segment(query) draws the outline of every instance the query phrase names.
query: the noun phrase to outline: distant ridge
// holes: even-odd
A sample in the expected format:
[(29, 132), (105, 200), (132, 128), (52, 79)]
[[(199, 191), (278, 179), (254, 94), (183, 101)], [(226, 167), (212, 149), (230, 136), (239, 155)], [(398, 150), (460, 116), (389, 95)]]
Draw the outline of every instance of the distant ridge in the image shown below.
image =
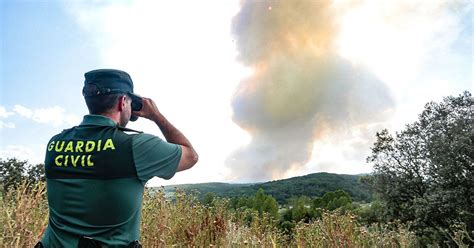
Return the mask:
[(165, 186), (165, 192), (169, 194), (174, 192), (176, 188), (179, 188), (188, 191), (198, 192), (201, 197), (210, 192), (222, 197), (226, 197), (249, 196), (255, 194), (258, 189), (262, 188), (266, 194), (270, 194), (277, 200), (279, 204), (284, 204), (289, 199), (293, 197), (304, 196), (312, 197), (325, 195), (324, 193), (341, 189), (349, 193), (354, 201), (370, 202), (372, 194), (368, 187), (359, 182), (359, 178), (364, 175), (350, 175), (321, 172), (279, 180), (270, 181), (261, 183), (247, 184), (237, 184), (216, 182), (192, 184), (185, 184)]

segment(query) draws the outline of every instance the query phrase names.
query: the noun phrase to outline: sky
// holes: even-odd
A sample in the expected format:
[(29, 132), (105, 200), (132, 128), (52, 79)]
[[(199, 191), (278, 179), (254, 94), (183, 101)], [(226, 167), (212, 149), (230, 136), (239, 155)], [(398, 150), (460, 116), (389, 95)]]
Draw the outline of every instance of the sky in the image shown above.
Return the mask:
[[(126, 71), (132, 76), (137, 94), (154, 99), (161, 112), (188, 137), (200, 155), (200, 160), (194, 168), (178, 173), (172, 180), (152, 179), (150, 185), (208, 182), (255, 182), (273, 180), (323, 171), (344, 174), (369, 173), (372, 168), (365, 160), (375, 139), (375, 133), (385, 128), (394, 133), (415, 120), (428, 101), (441, 101), (443, 97), (473, 90), (474, 53), (473, 46), (473, 5), (472, 1), (402, 0), (392, 1), (358, 0), (254, 1), (15, 1), (3, 0), (0, 4), (0, 157), (25, 159), (34, 164), (43, 162), (47, 140), (63, 129), (78, 125), (87, 111), (81, 92), (86, 71), (101, 68), (114, 68)], [(162, 136), (156, 124), (141, 118), (127, 127)]]

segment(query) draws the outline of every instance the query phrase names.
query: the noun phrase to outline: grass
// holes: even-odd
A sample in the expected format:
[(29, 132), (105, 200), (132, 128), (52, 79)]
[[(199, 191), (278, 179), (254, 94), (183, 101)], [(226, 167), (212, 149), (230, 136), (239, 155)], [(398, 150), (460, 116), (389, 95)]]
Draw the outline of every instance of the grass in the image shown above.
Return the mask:
[[(416, 239), (413, 234), (401, 225), (387, 226), (376, 226), (366, 227), (357, 222), (356, 216), (349, 214), (342, 214), (335, 212), (325, 212), (320, 220), (309, 223), (296, 223), (291, 232), (285, 232), (279, 228), (278, 221), (266, 214), (260, 215), (255, 211), (248, 209), (242, 209), (235, 211), (230, 209), (228, 200), (219, 198), (208, 205), (200, 203), (195, 196), (178, 191), (173, 201), (166, 198), (163, 190), (151, 192), (145, 191), (142, 213), (141, 238), (144, 247), (238, 247), (242, 246), (261, 247), (414, 247)], [(44, 183), (31, 186), (25, 184), (1, 197), (0, 214), (0, 247), (32, 247), (40, 238), (47, 224), (48, 212)]]
[(42, 183), (29, 187), (23, 183), (18, 189), (11, 191), (4, 195), (3, 194), (0, 209), (1, 214), (0, 217), (0, 245), (3, 247), (32, 247), (38, 242), (41, 237), (41, 235), (47, 224), (48, 220), (48, 209), (45, 194), (45, 185)]

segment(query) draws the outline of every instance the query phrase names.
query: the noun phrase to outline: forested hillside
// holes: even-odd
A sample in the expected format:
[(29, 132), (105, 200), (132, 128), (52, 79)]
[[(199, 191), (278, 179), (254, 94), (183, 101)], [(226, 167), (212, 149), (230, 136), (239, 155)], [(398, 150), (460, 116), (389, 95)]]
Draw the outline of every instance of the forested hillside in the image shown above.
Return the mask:
[(210, 192), (222, 197), (227, 197), (248, 196), (253, 195), (261, 188), (268, 194), (273, 196), (280, 204), (286, 203), (288, 199), (301, 196), (316, 197), (321, 197), (327, 192), (335, 191), (341, 189), (349, 193), (354, 201), (362, 201), (367, 202), (371, 200), (371, 193), (369, 189), (360, 182), (360, 175), (345, 175), (329, 173), (314, 173), (303, 176), (286, 179), (253, 184), (239, 184), (217, 183), (187, 184), (166, 186), (164, 190), (168, 193), (173, 193), (177, 187), (189, 191), (198, 191), (201, 197)]

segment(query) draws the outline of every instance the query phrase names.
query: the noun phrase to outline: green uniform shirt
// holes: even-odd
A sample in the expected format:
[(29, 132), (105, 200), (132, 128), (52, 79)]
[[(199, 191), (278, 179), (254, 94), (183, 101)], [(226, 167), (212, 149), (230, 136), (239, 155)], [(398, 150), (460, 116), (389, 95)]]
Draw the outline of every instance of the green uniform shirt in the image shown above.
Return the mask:
[(154, 176), (169, 179), (175, 174), (181, 157), (181, 146), (168, 143), (157, 137), (149, 134), (139, 133), (128, 134), (111, 119), (100, 115), (86, 115), (83, 121), (79, 126), (66, 130), (52, 138), (48, 145), (45, 162), (45, 166), (47, 181), (47, 192), (49, 208), (49, 223), (42, 240), (44, 247), (77, 247), (79, 236), (87, 236), (103, 243), (108, 247), (122, 247), (139, 238), (139, 234), (142, 198), (145, 183)]

